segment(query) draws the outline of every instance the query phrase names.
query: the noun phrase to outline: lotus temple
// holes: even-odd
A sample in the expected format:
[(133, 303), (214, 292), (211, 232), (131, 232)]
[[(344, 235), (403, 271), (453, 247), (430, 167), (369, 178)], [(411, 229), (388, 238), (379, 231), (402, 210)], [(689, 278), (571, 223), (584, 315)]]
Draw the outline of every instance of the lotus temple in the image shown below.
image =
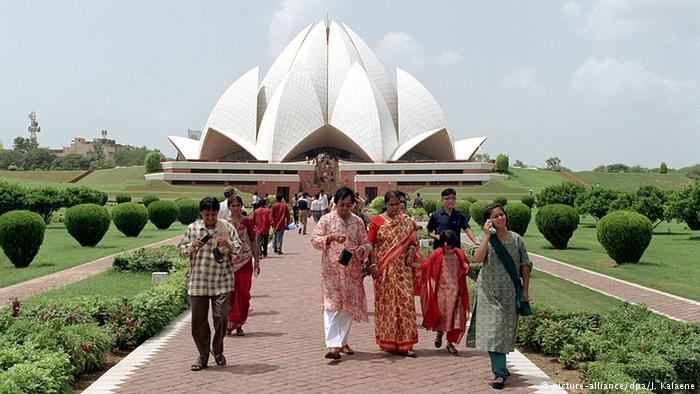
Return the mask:
[(162, 162), (163, 172), (145, 175), (148, 179), (163, 180), (173, 184), (201, 185), (233, 185), (243, 191), (287, 195), (301, 191), (316, 193), (320, 188), (331, 192), (340, 186), (348, 186), (364, 195), (377, 196), (391, 189), (411, 191), (428, 186), (477, 186), (501, 176), (492, 173), (492, 164), (472, 162), (473, 157), (487, 137), (469, 138), (455, 141), (447, 127), (443, 111), (428, 90), (410, 74), (397, 67), (394, 82), (370, 47), (351, 29), (343, 23), (321, 21), (307, 26), (287, 45), (260, 82), (258, 67), (253, 68), (230, 85), (213, 107), (199, 140), (175, 136), (167, 137), (177, 150), (177, 161)]

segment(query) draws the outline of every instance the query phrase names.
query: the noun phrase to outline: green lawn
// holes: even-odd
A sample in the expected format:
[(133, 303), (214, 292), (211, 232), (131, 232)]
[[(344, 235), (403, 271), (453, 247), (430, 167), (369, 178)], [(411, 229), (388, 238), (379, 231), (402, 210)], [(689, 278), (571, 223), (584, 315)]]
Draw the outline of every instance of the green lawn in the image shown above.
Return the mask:
[[(143, 166), (131, 166), (96, 171), (74, 184), (65, 183), (83, 171), (0, 171), (0, 179), (18, 183), (28, 187), (42, 187), (51, 186), (61, 188), (80, 186), (88, 186), (106, 192), (113, 202), (117, 193), (126, 193), (131, 195), (134, 201), (140, 201), (145, 194), (154, 194), (163, 199), (172, 200), (182, 197), (192, 198), (197, 201), (206, 196), (213, 196), (223, 201), (223, 186), (203, 186), (171, 185), (164, 181), (151, 181), (144, 178), (145, 171)], [(252, 197), (251, 193), (239, 193), (248, 206)]]
[(572, 174), (592, 186), (599, 185), (603, 187), (612, 188), (628, 191), (632, 191), (636, 189), (641, 185), (650, 184), (657, 186), (663, 189), (679, 189), (686, 185), (693, 183), (691, 179), (685, 176), (687, 171), (670, 171), (666, 174), (654, 173), (608, 173), (588, 171), (576, 172)]
[(534, 221), (535, 216), (533, 211), (533, 219), (524, 238), (528, 251), (536, 253), (600, 273), (693, 300), (700, 301), (700, 242), (700, 232), (689, 231), (684, 225), (664, 222), (656, 228), (650, 244), (639, 263), (616, 266), (604, 249), (597, 241), (595, 222), (590, 216), (583, 219), (570, 241), (566, 250), (554, 250), (539, 232)]
[(96, 275), (54, 290), (38, 294), (27, 299), (23, 302), (29, 305), (36, 302), (84, 296), (105, 296), (121, 298), (127, 298), (144, 290), (151, 287), (151, 273), (120, 272), (111, 269)]
[[(510, 200), (519, 201), (521, 197), (528, 194), (531, 189), (536, 193), (546, 186), (561, 183), (566, 180), (558, 172), (529, 169), (511, 168), (510, 178), (502, 181), (493, 181), (481, 186), (473, 187), (453, 187), (457, 192), (458, 199), (469, 195), (480, 200), (491, 200), (502, 195)], [(418, 190), (424, 199), (432, 199), (439, 200), (441, 191), (447, 186), (443, 187), (429, 187)]]
[(68, 233), (62, 223), (51, 224), (47, 227), (44, 240), (39, 252), (29, 267), (18, 269), (13, 266), (4, 253), (0, 253), (0, 288), (59, 271), (117, 253), (139, 247), (184, 234), (184, 226), (177, 222), (172, 225), (168, 230), (157, 230), (153, 224), (149, 222), (139, 236), (135, 238), (125, 236), (117, 230), (113, 224), (98, 245), (94, 247), (82, 247)]

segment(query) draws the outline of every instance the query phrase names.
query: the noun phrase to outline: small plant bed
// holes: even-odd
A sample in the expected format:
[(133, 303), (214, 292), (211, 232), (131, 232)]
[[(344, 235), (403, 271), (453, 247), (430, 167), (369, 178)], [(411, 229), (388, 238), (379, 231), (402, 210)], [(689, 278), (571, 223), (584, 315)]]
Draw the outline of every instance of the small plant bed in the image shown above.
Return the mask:
[(567, 249), (557, 250), (537, 231), (537, 227), (532, 223), (524, 238), (528, 251), (606, 275), (693, 300), (700, 301), (700, 287), (696, 285), (700, 279), (700, 232), (688, 230), (685, 224), (663, 222), (654, 229), (651, 242), (638, 263), (617, 265), (598, 241), (596, 231), (596, 221), (589, 215), (582, 219), (580, 224), (569, 241)]
[(49, 303), (56, 300), (80, 297), (86, 295), (90, 295), (91, 297), (104, 296), (116, 298), (128, 298), (133, 295), (153, 287), (151, 283), (151, 273), (141, 272), (126, 272), (118, 271), (112, 268), (104, 272), (60, 288), (39, 294), (31, 297), (23, 302), (24, 307), (36, 304)]
[(184, 233), (184, 226), (176, 222), (166, 230), (157, 230), (152, 223), (148, 223), (138, 237), (127, 237), (116, 229), (112, 223), (103, 239), (94, 247), (81, 247), (78, 243), (67, 231), (63, 223), (53, 223), (47, 226), (44, 237), (44, 241), (37, 255), (28, 267), (19, 269), (14, 266), (3, 253), (0, 253), (0, 288), (8, 286), (86, 263), (110, 255), (168, 239)]
[[(605, 313), (585, 312), (563, 312), (556, 309), (534, 305), (533, 316), (520, 319), (518, 330), (518, 342), (526, 349), (554, 357), (566, 368), (579, 370), (585, 373), (586, 382), (593, 387), (589, 393), (654, 392), (660, 393), (681, 392), (693, 392), (700, 384), (700, 325), (677, 322), (654, 314), (644, 307), (625, 304)], [(605, 389), (603, 385), (629, 384), (629, 391)], [(632, 387), (640, 388), (636, 392)]]
[(124, 350), (129, 350), (154, 335), (188, 307), (188, 301), (185, 276), (186, 272), (186, 262), (178, 257), (177, 250), (174, 246), (165, 246), (161, 253), (170, 257), (172, 269), (169, 276), (160, 284), (153, 286), (144, 280), (148, 273), (113, 270), (40, 296), (36, 296), (24, 303), (0, 309), (0, 385), (6, 392), (23, 392), (42, 393), (69, 392), (76, 377), (99, 370), (108, 359), (113, 360), (124, 356)]

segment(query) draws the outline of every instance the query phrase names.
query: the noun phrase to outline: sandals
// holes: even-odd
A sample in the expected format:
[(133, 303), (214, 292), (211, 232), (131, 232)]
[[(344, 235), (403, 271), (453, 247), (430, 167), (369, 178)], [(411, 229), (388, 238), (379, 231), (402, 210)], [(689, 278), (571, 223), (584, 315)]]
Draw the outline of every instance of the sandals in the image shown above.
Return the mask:
[(436, 334), (435, 340), (434, 344), (436, 348), (440, 348), (442, 346), (443, 332), (439, 331)]
[(222, 366), (226, 365), (227, 361), (223, 353), (222, 354), (216, 355), (214, 355), (214, 359), (217, 365)]
[(207, 362), (201, 358), (198, 358), (197, 362), (191, 365), (190, 370), (193, 371), (199, 371), (203, 369), (207, 368)]
[(236, 330), (238, 327), (239, 326), (231, 322), (229, 322), (227, 323), (226, 334), (227, 336), (231, 335), (235, 329)]
[(331, 348), (331, 349), (327, 354), (326, 352), (325, 358), (328, 359), (337, 360), (341, 358), (341, 348)]
[(457, 355), (458, 353), (457, 349), (455, 348), (454, 344), (448, 342), (446, 348), (449, 354), (453, 355)]
[(350, 345), (346, 345), (342, 347), (340, 351), (342, 353), (344, 353), (348, 355), (353, 355), (355, 352), (348, 346)]
[(243, 336), (246, 334), (240, 326), (235, 329), (236, 332), (235, 333), (236, 336)]
[(491, 383), (492, 388), (499, 390), (503, 389), (505, 384), (505, 381), (503, 377), (498, 376), (493, 380), (492, 385)]

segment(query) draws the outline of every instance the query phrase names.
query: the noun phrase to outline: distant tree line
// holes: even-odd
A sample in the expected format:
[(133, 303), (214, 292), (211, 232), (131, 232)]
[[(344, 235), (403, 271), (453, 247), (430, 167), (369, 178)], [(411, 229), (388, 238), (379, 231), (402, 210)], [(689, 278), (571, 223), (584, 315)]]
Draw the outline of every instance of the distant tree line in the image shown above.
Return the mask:
[(112, 168), (119, 166), (143, 165), (147, 155), (158, 150), (149, 150), (146, 146), (141, 147), (125, 146), (116, 150), (112, 159), (107, 159), (100, 140), (93, 141), (92, 151), (88, 157), (76, 154), (71, 154), (60, 157), (46, 148), (39, 146), (29, 138), (18, 137), (14, 139), (12, 149), (0, 149), (0, 170), (86, 170), (90, 169), (94, 170)]

